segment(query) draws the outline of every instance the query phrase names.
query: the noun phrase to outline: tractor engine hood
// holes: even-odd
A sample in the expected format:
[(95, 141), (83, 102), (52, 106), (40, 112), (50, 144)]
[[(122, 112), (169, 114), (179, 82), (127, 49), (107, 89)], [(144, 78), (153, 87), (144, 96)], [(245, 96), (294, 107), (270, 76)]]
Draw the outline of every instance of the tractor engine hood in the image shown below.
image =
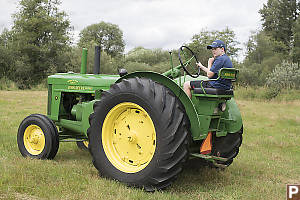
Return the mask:
[(93, 92), (100, 89), (105, 90), (109, 89), (111, 85), (117, 81), (120, 77), (119, 75), (115, 75), (97, 74), (98, 75), (93, 74), (89, 74), (67, 73), (58, 73), (47, 77), (49, 78), (48, 79), (48, 84), (53, 86), (57, 89), (72, 91), (84, 91), (89, 92), (87, 91)]

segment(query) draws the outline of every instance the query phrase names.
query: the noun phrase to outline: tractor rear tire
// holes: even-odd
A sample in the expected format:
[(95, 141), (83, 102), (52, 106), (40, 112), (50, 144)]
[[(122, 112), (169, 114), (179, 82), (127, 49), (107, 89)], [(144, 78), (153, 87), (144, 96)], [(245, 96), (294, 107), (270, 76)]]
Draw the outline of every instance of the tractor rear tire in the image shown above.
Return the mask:
[(238, 155), (240, 146), (241, 146), (242, 142), (243, 126), (238, 132), (234, 133), (229, 133), (225, 136), (221, 137), (216, 137), (214, 140), (213, 144), (213, 148), (212, 155), (220, 157), (226, 158), (229, 160), (225, 161), (216, 161), (217, 164), (219, 164), (224, 167), (227, 167), (232, 164), (234, 158)]
[(59, 137), (57, 129), (55, 125), (51, 119), (44, 115), (38, 114), (32, 114), (24, 119), (21, 123), (18, 130), (17, 139), (18, 147), (21, 154), (25, 157), (29, 157), (39, 159), (52, 159), (56, 156), (59, 146)]
[(160, 84), (149, 79), (137, 78), (124, 79), (119, 83), (114, 84), (108, 91), (102, 93), (101, 99), (94, 104), (94, 112), (90, 116), (90, 128), (88, 129), (89, 145), (89, 149), (92, 156), (94, 165), (103, 176), (118, 180), (132, 186), (143, 188), (147, 191), (151, 191), (163, 189), (170, 185), (177, 177), (182, 170), (183, 165), (187, 159), (188, 153), (188, 130), (189, 122), (181, 103), (171, 90)]

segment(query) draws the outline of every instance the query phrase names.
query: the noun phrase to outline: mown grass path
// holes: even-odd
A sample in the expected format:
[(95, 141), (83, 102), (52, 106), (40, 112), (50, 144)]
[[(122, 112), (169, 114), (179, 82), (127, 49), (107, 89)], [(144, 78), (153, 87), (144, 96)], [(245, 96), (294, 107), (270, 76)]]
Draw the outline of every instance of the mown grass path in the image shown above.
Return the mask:
[(128, 199), (158, 199), (162, 200), (167, 199), (254, 199), (285, 199), (286, 191), (286, 184), (300, 184), (300, 101), (284, 102), (273, 102), (237, 100), (242, 113), (244, 124), (244, 139), (238, 156), (228, 169), (219, 171), (214, 169), (202, 168), (195, 162), (190, 162), (174, 184), (166, 190), (161, 192), (146, 193), (138, 189), (129, 188), (118, 182), (99, 177), (97, 171), (91, 163), (91, 158), (88, 152), (79, 150), (75, 143), (61, 143), (59, 151), (55, 159), (51, 161), (26, 159), (22, 157), (17, 148), (16, 135), (18, 127), (23, 118), (32, 113), (46, 113), (47, 97), (47, 91), (0, 91), (0, 199), (103, 199), (107, 200)]

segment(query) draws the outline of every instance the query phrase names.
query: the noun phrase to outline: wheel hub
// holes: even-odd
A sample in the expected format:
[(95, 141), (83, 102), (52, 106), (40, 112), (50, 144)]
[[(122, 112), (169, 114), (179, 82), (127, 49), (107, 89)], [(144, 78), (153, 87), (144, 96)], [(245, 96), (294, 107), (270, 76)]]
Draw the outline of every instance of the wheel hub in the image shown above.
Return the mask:
[(128, 135), (128, 141), (131, 143), (136, 143), (137, 141), (137, 136), (135, 132), (136, 131), (130, 131)]
[(32, 144), (38, 144), (38, 142), (42, 139), (39, 139), (43, 136), (40, 134), (44, 134), (39, 132), (39, 131), (34, 131), (34, 132), (29, 139), (29, 142)]
[(153, 122), (147, 112), (143, 108), (136, 104), (127, 102), (119, 104), (113, 108), (111, 110), (107, 115), (104, 121), (102, 131), (102, 141), (104, 150), (109, 160), (115, 167), (124, 172), (133, 173), (140, 171), (148, 165), (154, 155), (156, 144), (156, 134)]
[(41, 153), (43, 151), (45, 144), (45, 138), (44, 134), (42, 130), (39, 126), (35, 125), (29, 125), (25, 130), (23, 139), (25, 148), (29, 153), (33, 155), (37, 155)]

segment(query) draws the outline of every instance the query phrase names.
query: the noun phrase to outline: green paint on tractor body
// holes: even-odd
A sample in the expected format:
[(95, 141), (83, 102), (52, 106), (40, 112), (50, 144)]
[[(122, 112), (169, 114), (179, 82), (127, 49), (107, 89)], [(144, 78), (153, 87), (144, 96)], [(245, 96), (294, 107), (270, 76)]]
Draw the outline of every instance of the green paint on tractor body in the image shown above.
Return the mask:
[[(88, 116), (93, 112), (93, 105), (96, 100), (100, 98), (101, 92), (109, 90), (111, 85), (124, 79), (139, 77), (149, 78), (163, 85), (171, 90), (179, 99), (184, 106), (190, 122), (190, 131), (194, 140), (201, 140), (205, 138), (210, 131), (215, 131), (218, 136), (224, 136), (228, 133), (234, 133), (241, 129), (242, 125), (242, 119), (238, 108), (232, 96), (224, 95), (194, 95), (190, 100), (182, 89), (182, 85), (187, 79), (183, 76), (173, 80), (161, 74), (153, 72), (135, 72), (122, 77), (118, 75), (103, 75), (67, 73), (61, 73), (49, 76), (48, 79), (49, 92), (48, 97), (48, 115), (62, 130), (60, 139), (70, 139), (87, 138), (87, 130), (89, 126)], [(63, 97), (73, 94), (78, 101), (71, 109), (71, 116), (68, 112), (64, 105), (67, 100)], [(221, 112), (218, 105), (224, 102), (227, 104), (225, 112)], [(201, 76), (196, 80), (207, 80), (206, 77)], [(89, 98), (82, 99), (85, 96)], [(231, 99), (226, 101), (227, 98)]]
[[(93, 111), (93, 106), (95, 99), (100, 98), (101, 91), (105, 91), (109, 89), (111, 85), (115, 83), (119, 79), (119, 75), (101, 75), (87, 74), (65, 73), (59, 73), (48, 77), (48, 101), (47, 116), (51, 119), (61, 128), (60, 138), (61, 140), (70, 139), (86, 139), (87, 135), (86, 133), (89, 126), (89, 122), (88, 120), (89, 116)], [(73, 97), (73, 101), (69, 99)], [(72, 107), (70, 108), (67, 104)]]

